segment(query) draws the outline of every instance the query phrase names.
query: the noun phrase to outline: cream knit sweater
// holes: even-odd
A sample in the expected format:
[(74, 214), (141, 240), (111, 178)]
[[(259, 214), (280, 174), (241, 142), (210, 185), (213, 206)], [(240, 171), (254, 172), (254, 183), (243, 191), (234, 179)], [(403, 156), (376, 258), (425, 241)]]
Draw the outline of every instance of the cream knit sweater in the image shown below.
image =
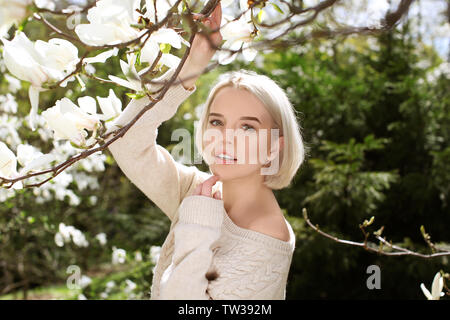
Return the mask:
[[(189, 92), (179, 83), (169, 89), (162, 100), (144, 114), (125, 135), (111, 144), (109, 148), (117, 163), (126, 176), (154, 203), (166, 214), (171, 221), (170, 230), (162, 246), (159, 259), (154, 271), (151, 290), (151, 299), (223, 300), (228, 299), (248, 299), (281, 300), (286, 297), (286, 285), (295, 245), (295, 235), (289, 222), (285, 219), (290, 235), (290, 240), (286, 242), (259, 232), (239, 227), (230, 219), (225, 210), (223, 200), (192, 194), (196, 186), (212, 175), (201, 171), (194, 166), (186, 166), (176, 161), (166, 149), (156, 143), (158, 128), (162, 122), (168, 120), (176, 113), (178, 106), (194, 92), (196, 88)], [(138, 100), (132, 100), (107, 132), (115, 130), (117, 125), (125, 125), (150, 102), (146, 97)], [(212, 191), (221, 190), (221, 181)], [(174, 73), (170, 72), (159, 80), (166, 79)]]

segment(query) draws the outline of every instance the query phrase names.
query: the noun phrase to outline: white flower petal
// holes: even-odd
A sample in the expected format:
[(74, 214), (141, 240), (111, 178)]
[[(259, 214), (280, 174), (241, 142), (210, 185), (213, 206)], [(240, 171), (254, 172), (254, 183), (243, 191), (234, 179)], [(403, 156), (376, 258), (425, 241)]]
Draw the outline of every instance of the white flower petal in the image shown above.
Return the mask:
[(150, 38), (149, 41), (154, 41), (160, 43), (165, 43), (169, 44), (173, 47), (179, 49), (181, 48), (181, 37), (175, 30), (166, 28), (160, 28), (160, 29), (153, 33)]
[(4, 177), (5, 178), (9, 178), (16, 174), (17, 162), (16, 156), (15, 155), (7, 146), (4, 142), (0, 141), (0, 176)]
[(144, 46), (141, 51), (140, 61), (143, 62), (148, 62), (150, 65), (154, 62), (157, 57), (160, 50), (160, 48), (158, 44), (150, 39), (149, 39)]
[(93, 115), (96, 114), (96, 110), (97, 108), (95, 99), (89, 96), (85, 96), (84, 97), (80, 97), (77, 101), (79, 106), (83, 111)]
[(83, 59), (83, 63), (87, 64), (98, 63), (105, 63), (107, 59), (118, 54), (119, 49), (116, 46), (116, 48), (109, 50), (99, 54), (96, 56), (88, 58)]
[(440, 294), (443, 288), (443, 279), (441, 276), (440, 272), (437, 272), (433, 280), (432, 287), (432, 295), (435, 300), (439, 300)]
[(44, 168), (53, 161), (57, 159), (56, 158), (55, 156), (51, 154), (45, 154), (40, 156), (33, 160), (20, 170), (19, 174), (22, 175), (26, 174), (31, 171)]
[(422, 282), (420, 286), (420, 287), (422, 290), (424, 294), (428, 300), (433, 300), (433, 298), (431, 294)]
[(181, 60), (180, 58), (171, 54), (162, 54), (162, 56), (160, 60), (161, 63), (169, 67), (170, 68), (177, 68)]
[(108, 120), (117, 116), (120, 115), (122, 106), (121, 100), (117, 98), (113, 90), (111, 89), (110, 88), (109, 95), (107, 98), (97, 97), (100, 107), (104, 116), (103, 118), (104, 120)]
[(75, 28), (75, 32), (83, 43), (93, 46), (110, 45), (118, 44), (120, 43), (129, 41), (135, 38), (138, 34), (136, 30), (130, 27), (125, 28), (120, 26), (113, 25), (99, 24), (80, 24)]
[(234, 2), (234, 0), (222, 0), (221, 3), (222, 8), (228, 7), (228, 6)]
[(131, 89), (135, 91), (139, 91), (141, 90), (141, 86), (140, 85), (138, 86), (134, 83), (132, 83), (121, 78), (115, 76), (109, 75), (108, 78), (112, 81), (120, 85), (121, 86)]
[(35, 131), (36, 127), (36, 119), (38, 111), (39, 97), (39, 92), (42, 90), (32, 85), (29, 88), (29, 97), (31, 105), (31, 109), (29, 115), (30, 123), (29, 123), (32, 130)]
[(253, 48), (248, 48), (245, 43), (242, 53), (246, 61), (253, 61), (255, 58), (257, 54), (257, 50)]

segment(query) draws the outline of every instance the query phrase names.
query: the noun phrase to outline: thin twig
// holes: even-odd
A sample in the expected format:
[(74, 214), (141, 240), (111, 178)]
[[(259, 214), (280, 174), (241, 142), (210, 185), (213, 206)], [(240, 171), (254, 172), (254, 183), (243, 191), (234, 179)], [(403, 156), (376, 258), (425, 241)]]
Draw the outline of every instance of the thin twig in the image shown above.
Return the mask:
[(399, 250), (395, 252), (389, 252), (383, 251), (381, 246), (379, 249), (374, 249), (377, 245), (366, 241), (362, 242), (358, 242), (347, 240), (340, 239), (325, 232), (320, 230), (319, 226), (312, 223), (308, 217), (306, 208), (303, 208), (303, 216), (308, 225), (320, 234), (336, 242), (343, 244), (355, 246), (359, 247), (363, 247), (365, 250), (379, 254), (391, 256), (402, 256), (409, 255), (416, 256), (422, 258), (432, 258), (446, 256), (450, 255), (450, 251), (443, 251), (438, 253), (428, 254), (424, 254), (416, 252), (394, 245), (383, 238), (379, 236), (375, 236), (380, 242), (394, 250)]

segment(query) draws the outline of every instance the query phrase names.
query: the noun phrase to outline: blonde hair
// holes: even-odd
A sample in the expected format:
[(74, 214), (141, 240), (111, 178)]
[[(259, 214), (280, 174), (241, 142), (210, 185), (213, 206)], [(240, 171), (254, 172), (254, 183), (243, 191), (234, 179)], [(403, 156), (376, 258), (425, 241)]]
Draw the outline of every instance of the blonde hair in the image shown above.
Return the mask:
[(278, 156), (280, 161), (279, 169), (276, 174), (270, 175), (265, 175), (264, 185), (272, 189), (281, 189), (289, 186), (297, 171), (305, 158), (305, 148), (301, 132), (301, 127), (297, 120), (295, 112), (296, 112), (283, 89), (274, 81), (267, 76), (258, 74), (252, 71), (242, 70), (237, 71), (232, 71), (221, 75), (216, 83), (211, 90), (201, 113), (195, 139), (196, 148), (202, 153), (203, 149), (203, 133), (206, 129), (212, 101), (219, 90), (225, 87), (230, 87), (246, 90), (255, 95), (264, 105), (271, 116), (276, 126), (281, 132), (278, 136), (284, 136), (284, 146)]

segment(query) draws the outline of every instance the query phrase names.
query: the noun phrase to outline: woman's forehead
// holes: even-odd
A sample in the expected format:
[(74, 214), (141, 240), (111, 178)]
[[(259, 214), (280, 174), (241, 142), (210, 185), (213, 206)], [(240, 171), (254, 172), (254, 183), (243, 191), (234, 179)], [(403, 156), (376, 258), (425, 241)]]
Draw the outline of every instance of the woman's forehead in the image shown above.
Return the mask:
[(216, 94), (211, 104), (209, 113), (218, 113), (228, 118), (237, 118), (249, 116), (256, 117), (263, 123), (266, 122), (271, 122), (271, 116), (264, 105), (254, 94), (247, 90), (226, 86), (228, 87), (221, 88)]

